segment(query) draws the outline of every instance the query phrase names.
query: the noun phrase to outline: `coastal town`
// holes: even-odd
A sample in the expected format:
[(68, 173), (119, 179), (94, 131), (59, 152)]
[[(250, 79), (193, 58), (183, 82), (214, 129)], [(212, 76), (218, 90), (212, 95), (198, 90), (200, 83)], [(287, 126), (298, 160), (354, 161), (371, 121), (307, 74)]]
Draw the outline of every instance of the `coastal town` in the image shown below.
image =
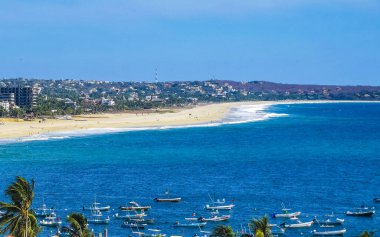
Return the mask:
[(194, 81), (148, 82), (141, 82), (78, 80), (67, 79), (63, 80), (18, 79), (0, 79), (0, 116), (5, 117), (32, 118), (36, 116), (54, 116), (87, 114), (102, 112), (117, 112), (129, 110), (135, 110), (165, 108), (180, 108), (203, 103), (251, 101), (312, 100), (361, 100), (372, 101), (380, 99), (380, 86), (352, 86), (284, 84), (261, 81), (241, 82), (212, 79), (207, 81)]

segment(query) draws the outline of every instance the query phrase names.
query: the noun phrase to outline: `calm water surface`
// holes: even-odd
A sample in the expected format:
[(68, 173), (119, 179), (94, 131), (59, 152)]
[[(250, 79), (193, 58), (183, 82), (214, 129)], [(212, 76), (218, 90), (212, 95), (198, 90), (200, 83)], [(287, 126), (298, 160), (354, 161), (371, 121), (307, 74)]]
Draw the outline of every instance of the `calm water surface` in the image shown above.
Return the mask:
[[(293, 210), (302, 212), (301, 220), (310, 221), (315, 216), (334, 212), (339, 217), (345, 218), (346, 236), (357, 236), (363, 229), (374, 230), (380, 226), (378, 214), (371, 218), (345, 217), (343, 213), (364, 203), (373, 206), (372, 199), (380, 194), (380, 104), (362, 103), (343, 104), (315, 104), (279, 105), (271, 107), (268, 112), (285, 113), (290, 115), (258, 122), (210, 127), (128, 132), (58, 140), (38, 141), (0, 145), (0, 187), (4, 190), (17, 174), (36, 180), (35, 206), (41, 205), (43, 199), (48, 206), (54, 206), (62, 219), (72, 211), (80, 211), (84, 204), (89, 204), (96, 198), (101, 203), (111, 205), (114, 210), (104, 214), (112, 217), (108, 226), (109, 236), (128, 236), (132, 231), (120, 227), (122, 222), (112, 218), (119, 206), (133, 200), (143, 205), (153, 205), (148, 215), (157, 221), (151, 228), (161, 228), (165, 233), (190, 236), (200, 231), (172, 227), (176, 220), (182, 221), (196, 212), (198, 216), (208, 216), (203, 206), (210, 201), (208, 194), (217, 198), (225, 198), (229, 202), (233, 201), (236, 206), (230, 213), (233, 217), (226, 223), (238, 231), (245, 228), (251, 218), (280, 211), (282, 203)], [(183, 201), (176, 204), (154, 203), (153, 198), (167, 190), (182, 197)], [(307, 236), (317, 225), (309, 229), (287, 230), (287, 236)], [(40, 236), (48, 236), (53, 229), (45, 228)], [(204, 230), (211, 230), (214, 225), (209, 222)], [(101, 231), (105, 227), (91, 226), (96, 231)], [(1, 191), (0, 200), (7, 200)], [(282, 220), (271, 219), (275, 224)]]

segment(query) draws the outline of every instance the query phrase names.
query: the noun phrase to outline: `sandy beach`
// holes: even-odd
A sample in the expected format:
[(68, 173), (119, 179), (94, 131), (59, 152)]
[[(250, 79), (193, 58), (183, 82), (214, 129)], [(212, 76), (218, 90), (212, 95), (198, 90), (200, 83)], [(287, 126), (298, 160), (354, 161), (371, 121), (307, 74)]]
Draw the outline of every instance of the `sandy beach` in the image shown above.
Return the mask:
[(179, 125), (198, 124), (216, 121), (222, 119), (232, 107), (245, 103), (223, 103), (219, 104), (200, 105), (193, 108), (166, 110), (141, 111), (121, 113), (109, 113), (72, 116), (72, 120), (54, 119), (47, 119), (44, 121), (37, 119), (33, 121), (26, 121), (19, 119), (14, 119), (0, 118), (0, 139), (7, 139), (32, 136), (55, 132), (62, 132), (73, 131), (97, 128), (117, 128), (140, 127), (173, 126)]
[(168, 110), (157, 110), (141, 111), (121, 113), (109, 113), (73, 116), (71, 120), (55, 119), (47, 119), (44, 121), (37, 119), (33, 121), (27, 121), (14, 119), (0, 118), (0, 139), (11, 139), (23, 137), (36, 136), (43, 134), (58, 132), (78, 131), (91, 129), (112, 128), (133, 128), (152, 127), (171, 126), (192, 125), (210, 123), (216, 122), (221, 120), (227, 115), (231, 108), (238, 107), (242, 105), (264, 105), (281, 104), (304, 103), (326, 103), (330, 102), (337, 103), (337, 101), (283, 101), (279, 102), (261, 101), (256, 102), (241, 102), (199, 105), (193, 108), (189, 108)]

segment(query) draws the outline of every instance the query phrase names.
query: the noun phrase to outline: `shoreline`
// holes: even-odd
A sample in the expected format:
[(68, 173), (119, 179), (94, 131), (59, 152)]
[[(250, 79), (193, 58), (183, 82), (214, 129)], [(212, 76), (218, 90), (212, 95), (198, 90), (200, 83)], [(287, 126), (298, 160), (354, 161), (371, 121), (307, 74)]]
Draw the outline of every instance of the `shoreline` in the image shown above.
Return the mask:
[[(7, 119), (0, 119), (0, 141), (16, 141), (24, 139), (27, 140), (39, 140), (34, 138), (38, 137), (70, 134), (87, 135), (104, 133), (119, 132), (137, 130), (159, 129), (201, 126), (215, 126), (223, 124), (223, 119), (225, 119), (233, 108), (238, 108), (242, 106), (254, 106), (249, 110), (253, 115), (261, 111), (270, 106), (280, 104), (298, 104), (321, 103), (379, 103), (379, 101), (325, 101), (249, 101), (224, 103), (204, 104), (189, 108), (167, 110), (149, 111), (140, 111), (117, 113), (106, 113), (100, 114), (72, 116), (71, 120), (48, 119), (43, 121), (37, 119), (33, 121), (14, 121)], [(251, 121), (263, 120), (259, 118)], [(226, 122), (229, 123), (237, 123), (235, 122)]]

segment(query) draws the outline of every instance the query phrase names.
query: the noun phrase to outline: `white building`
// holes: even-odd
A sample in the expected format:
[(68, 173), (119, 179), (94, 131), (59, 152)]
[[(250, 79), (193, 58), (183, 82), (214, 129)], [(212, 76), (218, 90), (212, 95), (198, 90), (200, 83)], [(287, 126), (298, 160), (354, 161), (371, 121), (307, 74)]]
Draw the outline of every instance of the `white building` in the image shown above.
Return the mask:
[(8, 112), (10, 109), (10, 103), (7, 101), (0, 101), (0, 107), (4, 109), (4, 110)]
[(115, 106), (115, 101), (111, 99), (107, 99), (103, 97), (101, 100), (101, 105), (110, 106)]

